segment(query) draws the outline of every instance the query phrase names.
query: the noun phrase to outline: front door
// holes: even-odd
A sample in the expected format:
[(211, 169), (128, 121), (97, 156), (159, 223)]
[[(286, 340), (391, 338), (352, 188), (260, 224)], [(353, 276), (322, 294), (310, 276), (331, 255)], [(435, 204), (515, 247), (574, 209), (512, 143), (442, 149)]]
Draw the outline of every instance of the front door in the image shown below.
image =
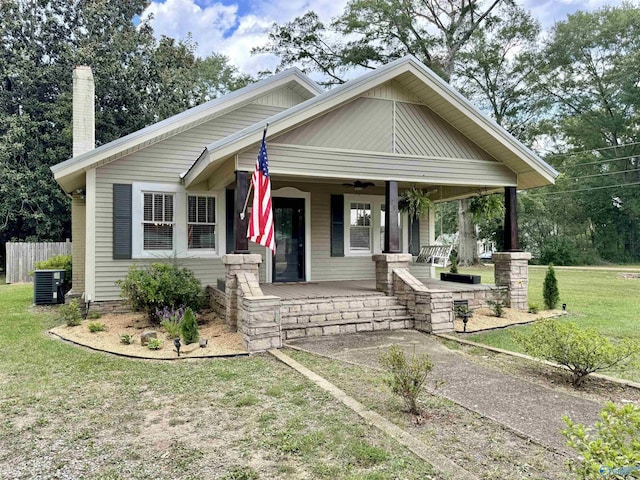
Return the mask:
[(305, 198), (291, 198), (273, 197), (274, 225), (276, 244), (276, 252), (273, 258), (273, 282), (298, 282), (306, 280), (304, 268), (305, 262), (305, 221), (304, 217), (305, 205)]

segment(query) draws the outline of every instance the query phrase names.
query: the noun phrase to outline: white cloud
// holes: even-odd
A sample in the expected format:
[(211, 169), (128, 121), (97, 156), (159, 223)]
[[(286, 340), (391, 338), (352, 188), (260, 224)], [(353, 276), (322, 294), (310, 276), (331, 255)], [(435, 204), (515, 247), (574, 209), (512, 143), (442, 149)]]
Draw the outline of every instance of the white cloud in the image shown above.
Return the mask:
[[(153, 0), (143, 14), (143, 18), (153, 15), (151, 23), (157, 36), (164, 35), (180, 39), (186, 39), (189, 31), (198, 44), (197, 55), (206, 56), (213, 52), (224, 53), (241, 71), (255, 75), (262, 70), (271, 70), (278, 64), (277, 59), (271, 55), (251, 55), (251, 49), (265, 44), (272, 24), (288, 22), (310, 10), (314, 10), (323, 22), (328, 22), (343, 11), (348, 0), (239, 0), (237, 4), (225, 5), (215, 0), (208, 1), (204, 7), (198, 6), (194, 0)], [(623, 0), (519, 0), (547, 28), (579, 9), (594, 10), (606, 4), (618, 6)], [(244, 12), (241, 16), (238, 11)]]

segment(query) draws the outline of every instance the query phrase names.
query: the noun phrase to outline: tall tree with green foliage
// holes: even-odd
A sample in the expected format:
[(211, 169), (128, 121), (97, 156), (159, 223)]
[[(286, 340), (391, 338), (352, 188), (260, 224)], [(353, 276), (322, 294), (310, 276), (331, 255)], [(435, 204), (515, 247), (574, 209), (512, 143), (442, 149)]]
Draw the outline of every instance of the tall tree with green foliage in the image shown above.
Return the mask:
[(617, 7), (606, 7), (593, 12), (577, 12), (555, 26), (543, 56), (541, 88), (555, 101), (551, 107), (552, 121), (548, 122), (548, 134), (566, 150), (578, 152), (553, 157), (550, 161), (566, 176), (557, 183), (558, 187), (547, 192), (550, 202), (580, 205), (584, 237), (590, 241), (602, 258), (611, 261), (640, 261), (640, 133), (637, 127), (640, 122), (640, 89), (638, 67), (640, 60), (640, 8), (626, 3)]
[[(240, 74), (219, 54), (202, 60), (195, 56), (195, 44), (166, 38), (156, 41), (149, 23), (134, 25), (133, 18), (142, 14), (147, 0), (133, 0), (122, 2), (50, 0), (42, 2), (30, 0), (3, 0), (0, 4), (0, 246), (10, 239), (59, 240), (70, 236), (69, 200), (54, 181), (49, 167), (71, 157), (71, 134), (72, 70), (76, 64), (90, 65), (93, 69), (96, 87), (96, 144), (101, 145), (249, 82), (251, 78)], [(4, 265), (2, 249), (0, 260)]]

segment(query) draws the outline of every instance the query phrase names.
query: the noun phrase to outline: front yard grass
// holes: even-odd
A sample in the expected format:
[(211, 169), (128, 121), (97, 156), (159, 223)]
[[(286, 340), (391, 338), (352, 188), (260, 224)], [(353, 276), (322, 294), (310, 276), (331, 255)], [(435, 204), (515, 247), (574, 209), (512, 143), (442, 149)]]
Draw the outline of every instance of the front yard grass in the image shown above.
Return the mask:
[[(557, 266), (556, 271), (560, 294), (560, 304), (566, 303), (569, 314), (561, 320), (573, 322), (583, 328), (594, 327), (602, 334), (615, 340), (630, 338), (640, 341), (640, 279), (627, 279), (620, 277), (616, 271), (591, 269), (563, 269)], [(523, 326), (464, 336), (463, 338), (512, 351), (523, 351), (513, 339), (511, 332), (516, 329), (524, 332), (531, 327)], [(542, 288), (546, 267), (532, 265), (529, 269), (529, 302), (543, 307)], [(640, 382), (640, 368), (632, 366), (605, 373)], [(490, 266), (481, 268), (460, 268), (460, 272), (482, 275), (482, 283), (493, 283), (493, 270)], [(620, 268), (630, 268), (625, 265)]]
[(0, 462), (0, 479), (55, 478), (130, 479), (164, 479), (255, 478), (255, 472), (263, 479), (333, 478), (349, 479), (438, 478), (430, 466), (363, 421), (358, 416), (292, 370), (266, 355), (230, 359), (192, 360), (173, 362), (130, 360), (87, 350), (47, 337), (46, 330), (59, 323), (55, 318), (55, 307), (32, 307), (32, 285), (0, 286)]

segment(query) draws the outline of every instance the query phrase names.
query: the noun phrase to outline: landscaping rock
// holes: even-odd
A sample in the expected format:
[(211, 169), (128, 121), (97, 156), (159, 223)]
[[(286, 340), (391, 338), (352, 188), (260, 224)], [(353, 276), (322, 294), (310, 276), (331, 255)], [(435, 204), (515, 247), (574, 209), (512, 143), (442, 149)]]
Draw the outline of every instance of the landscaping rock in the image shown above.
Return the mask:
[(149, 343), (150, 339), (154, 339), (157, 338), (157, 332), (152, 330), (147, 330), (142, 333), (140, 338), (141, 340), (141, 346), (145, 346)]

